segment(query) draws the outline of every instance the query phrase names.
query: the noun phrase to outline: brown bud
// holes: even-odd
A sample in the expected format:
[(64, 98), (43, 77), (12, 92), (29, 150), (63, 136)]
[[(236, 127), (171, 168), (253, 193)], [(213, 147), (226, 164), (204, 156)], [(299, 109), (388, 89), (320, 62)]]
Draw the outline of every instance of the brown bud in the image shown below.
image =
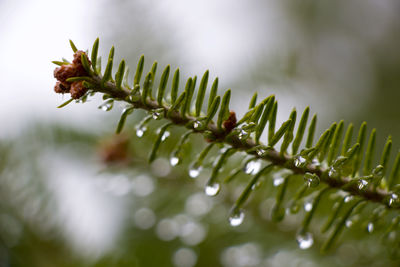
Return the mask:
[(234, 111), (230, 111), (230, 115), (229, 115), (228, 119), (223, 122), (223, 125), (225, 129), (228, 133), (232, 131), (236, 126), (237, 121), (236, 116)]
[(86, 54), (86, 53), (80, 50), (79, 50), (74, 53), (74, 58), (72, 63), (76, 70), (77, 74), (76, 76), (86, 76), (87, 74), (87, 73), (82, 64), (81, 57), (83, 55), (86, 57), (90, 65), (91, 63)]
[(91, 64), (85, 52), (79, 50), (74, 53), (74, 58), (72, 64), (68, 64), (57, 67), (54, 71), (54, 77), (58, 80), (54, 88), (56, 93), (65, 93), (70, 92), (73, 99), (77, 99), (81, 97), (86, 93), (88, 89), (83, 86), (82, 82), (75, 82), (71, 83), (66, 81), (68, 78), (84, 76), (88, 75), (82, 64), (82, 54), (86, 57), (90, 65)]
[(76, 81), (78, 82), (73, 82), (70, 89), (71, 97), (74, 99), (78, 99), (84, 95), (87, 91), (88, 89), (84, 87), (82, 81)]
[(66, 83), (62, 83), (58, 81), (57, 80), (56, 86), (55, 84), (54, 91), (57, 93), (68, 93), (70, 90), (70, 85)]
[(73, 65), (69, 64), (70, 65), (63, 65), (59, 67), (57, 67), (54, 71), (54, 77), (59, 81), (65, 83), (67, 79), (73, 77), (77, 76), (77, 72), (75, 67)]
[(73, 56), (74, 58), (72, 62), (73, 65), (80, 65), (82, 64), (81, 59), (82, 54), (85, 54), (85, 52), (81, 50), (79, 50), (75, 52)]

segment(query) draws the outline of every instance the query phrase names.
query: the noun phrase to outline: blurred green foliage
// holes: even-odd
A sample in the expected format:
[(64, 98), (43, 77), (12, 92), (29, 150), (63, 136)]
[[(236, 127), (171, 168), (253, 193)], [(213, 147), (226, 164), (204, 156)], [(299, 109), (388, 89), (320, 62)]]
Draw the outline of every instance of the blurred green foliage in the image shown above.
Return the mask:
[[(378, 222), (373, 233), (366, 236), (365, 222), (354, 219), (350, 231), (346, 231), (341, 240), (342, 245), (332, 253), (325, 256), (319, 255), (319, 246), (323, 239), (319, 230), (328, 218), (333, 199), (323, 201), (311, 225), (311, 230), (315, 236), (315, 245), (307, 252), (299, 249), (294, 239), (304, 212), (300, 210), (299, 214), (288, 214), (283, 222), (276, 224), (271, 220), (270, 214), (278, 189), (273, 185), (275, 177), (265, 176), (246, 207), (244, 224), (237, 228), (230, 227), (227, 219), (231, 206), (250, 177), (242, 173), (215, 198), (209, 198), (201, 192), (210, 172), (206, 169), (197, 180), (190, 179), (187, 173), (189, 161), (204, 143), (198, 136), (193, 136), (185, 148), (183, 162), (175, 168), (169, 168), (167, 160), (159, 159), (149, 166), (146, 162), (152, 138), (151, 129), (140, 139), (134, 135), (133, 123), (139, 119), (141, 114), (128, 123), (125, 134), (130, 137), (126, 146), (130, 160), (104, 165), (104, 150), (109, 150), (110, 146), (104, 145), (119, 136), (100, 137), (98, 133), (84, 132), (59, 125), (41, 125), (28, 129), (16, 139), (2, 143), (2, 162), (7, 161), (2, 167), (1, 235), (2, 239), (1, 260), (7, 266), (188, 266), (174, 264), (174, 255), (180, 248), (188, 248), (195, 253), (197, 266), (273, 266), (281, 264), (292, 264), (300, 266), (363, 266), (372, 264), (376, 266), (396, 266), (380, 241), (382, 226)], [(55, 178), (41, 168), (45, 164), (72, 166), (67, 158), (74, 158), (98, 173), (92, 177), (79, 177), (83, 180), (90, 179), (98, 180), (106, 173), (96, 190), (109, 189), (108, 193), (126, 200), (124, 222), (112, 247), (95, 256), (78, 253), (64, 233), (67, 222), (57, 219), (60, 215), (57, 211), (60, 204), (54, 201), (54, 192), (44, 185)], [(160, 158), (168, 157), (182, 133), (181, 129), (172, 129), (171, 137), (161, 145)], [(121, 174), (130, 182), (127, 190), (122, 195), (116, 186)], [(240, 157), (233, 157), (220, 177), (226, 177), (232, 168), (240, 162)], [(137, 211), (144, 209), (153, 211), (155, 218), (145, 216), (145, 221), (138, 219)], [(299, 178), (297, 183), (291, 183), (287, 194), (293, 194), (302, 183)], [(150, 179), (154, 191), (146, 191), (146, 179)], [(19, 195), (28, 195), (23, 202), (17, 201)], [(36, 202), (40, 204), (33, 211), (29, 204)], [(4, 224), (4, 218), (11, 218), (12, 224)], [(155, 122), (149, 126), (153, 129), (160, 122)], [(286, 198), (283, 205), (290, 206)], [(22, 176), (27, 180), (21, 185)], [(20, 167), (31, 163), (29, 168)], [(88, 238), (83, 235), (74, 238)], [(19, 231), (12, 230), (18, 225)], [(109, 185), (114, 183), (114, 191)], [(69, 197), (74, 198), (74, 190)], [(169, 226), (163, 230), (162, 224)], [(210, 158), (207, 164), (213, 164)], [(370, 209), (363, 214), (369, 214)], [(60, 169), (55, 173), (64, 171)]]

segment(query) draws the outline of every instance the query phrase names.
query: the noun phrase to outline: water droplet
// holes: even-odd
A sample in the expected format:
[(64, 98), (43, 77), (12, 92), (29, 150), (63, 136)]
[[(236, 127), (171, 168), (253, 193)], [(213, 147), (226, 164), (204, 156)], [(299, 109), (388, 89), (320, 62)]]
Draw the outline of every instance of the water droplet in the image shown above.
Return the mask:
[(351, 227), (358, 222), (360, 218), (359, 219), (359, 214), (358, 216), (357, 214), (352, 216), (348, 219), (347, 219), (345, 223), (346, 227), (350, 228)]
[(193, 128), (196, 129), (202, 128), (203, 127), (203, 123), (200, 121), (196, 120), (193, 124)]
[(351, 201), (352, 199), (353, 201), (353, 196), (349, 195), (344, 198), (344, 202), (347, 203)]
[(304, 181), (306, 182), (307, 186), (313, 188), (318, 186), (320, 182), (320, 179), (318, 175), (307, 172), (304, 176)]
[(300, 156), (296, 156), (294, 160), (294, 163), (296, 167), (301, 168), (299, 167), (304, 167), (306, 164), (306, 159), (304, 157)]
[(195, 178), (198, 177), (202, 169), (202, 166), (200, 165), (196, 162), (192, 164), (189, 169), (189, 175), (191, 178)]
[(150, 112), (152, 116), (153, 119), (155, 120), (159, 120), (163, 117), (164, 111), (164, 109), (162, 108), (158, 108), (160, 109), (151, 110)]
[(169, 131), (165, 131), (162, 136), (161, 139), (161, 141), (165, 141), (170, 135), (170, 132)]
[(395, 207), (399, 206), (400, 202), (400, 200), (398, 194), (394, 193), (393, 193), (389, 195), (388, 205), (391, 207)]
[(100, 109), (104, 111), (108, 111), (112, 109), (114, 101), (113, 100), (109, 100), (105, 102), (98, 107)]
[(293, 202), (292, 203), (289, 208), (290, 213), (295, 214), (299, 212), (301, 207), (301, 202), (297, 200)]
[(280, 185), (284, 182), (284, 178), (282, 177), (277, 177), (273, 179), (273, 185), (276, 187)]
[(328, 173), (329, 177), (334, 178), (332, 177), (336, 177), (338, 173), (337, 169), (336, 169), (333, 167), (331, 167)]
[(255, 174), (259, 171), (261, 166), (261, 162), (258, 160), (251, 160), (253, 161), (248, 161), (243, 170), (246, 174)]
[(143, 136), (147, 129), (147, 127), (143, 126), (139, 126), (141, 127), (137, 127), (136, 132), (137, 137), (139, 137), (139, 138)]
[(311, 211), (313, 206), (312, 202), (306, 202), (304, 205), (304, 209), (306, 212), (310, 212)]
[(257, 155), (261, 157), (265, 156), (267, 153), (267, 151), (265, 149), (259, 148), (256, 150)]
[(176, 166), (180, 161), (180, 160), (177, 156), (173, 156), (170, 158), (170, 162), (171, 166)]
[(243, 221), (245, 216), (243, 210), (234, 208), (231, 213), (229, 217), (229, 222), (231, 226), (235, 227), (241, 225)]
[(368, 181), (367, 181), (363, 179), (359, 179), (358, 184), (358, 188), (361, 190), (368, 186)]
[(296, 239), (299, 246), (299, 248), (304, 250), (309, 248), (312, 246), (314, 241), (313, 238), (312, 234), (308, 232), (304, 233), (301, 233), (296, 236)]
[(248, 139), (249, 135), (250, 134), (246, 131), (242, 129), (240, 129), (238, 136), (239, 139), (243, 141), (247, 139)]
[(238, 134), (238, 138), (243, 141), (244, 141), (250, 137), (250, 133), (255, 129), (256, 125), (254, 122), (250, 122), (252, 123), (245, 123), (238, 129), (239, 133)]
[(220, 190), (220, 184), (218, 183), (213, 183), (211, 184), (207, 184), (205, 188), (205, 191), (206, 195), (210, 196), (214, 196), (217, 195)]
[(367, 226), (367, 230), (370, 234), (371, 233), (374, 231), (374, 226), (373, 222), (369, 222)]

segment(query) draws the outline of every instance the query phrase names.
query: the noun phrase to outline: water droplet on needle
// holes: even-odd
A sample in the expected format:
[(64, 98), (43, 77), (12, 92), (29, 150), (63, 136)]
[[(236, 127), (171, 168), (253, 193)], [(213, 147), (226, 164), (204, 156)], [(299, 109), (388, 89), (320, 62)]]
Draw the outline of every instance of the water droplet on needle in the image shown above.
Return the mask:
[(320, 179), (318, 175), (307, 172), (304, 176), (304, 181), (306, 182), (307, 186), (313, 188), (318, 186), (320, 182)]
[(253, 161), (249, 161), (245, 166), (244, 169), (243, 169), (246, 174), (255, 174), (259, 171), (261, 166), (261, 162), (258, 160), (251, 160)]
[(161, 141), (165, 141), (170, 135), (170, 132), (169, 131), (165, 131), (162, 136), (161, 139)]
[(138, 138), (139, 136), (139, 138), (143, 136), (147, 129), (145, 126), (141, 126), (136, 129), (136, 134)]
[(180, 159), (178, 158), (179, 157), (173, 156), (170, 158), (170, 162), (171, 166), (176, 166), (180, 161)]
[(313, 238), (312, 234), (308, 232), (304, 233), (301, 233), (296, 236), (296, 239), (299, 246), (299, 248), (304, 250), (309, 248), (312, 246), (314, 241)]
[(239, 209), (234, 209), (229, 217), (229, 222), (231, 226), (235, 227), (241, 225), (244, 219), (244, 214), (243, 210)]
[(202, 169), (202, 166), (196, 163), (195, 163), (191, 165), (189, 169), (189, 175), (191, 178), (195, 178), (198, 177)]
[(210, 196), (214, 196), (217, 195), (220, 190), (220, 184), (218, 183), (210, 183), (212, 184), (207, 184), (205, 188), (205, 191), (206, 195)]

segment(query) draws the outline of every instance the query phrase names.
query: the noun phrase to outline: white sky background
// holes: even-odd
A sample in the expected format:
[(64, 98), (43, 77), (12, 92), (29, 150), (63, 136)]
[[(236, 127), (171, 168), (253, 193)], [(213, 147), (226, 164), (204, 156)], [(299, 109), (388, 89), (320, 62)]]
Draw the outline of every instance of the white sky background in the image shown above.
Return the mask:
[[(100, 121), (101, 115), (93, 105), (75, 105), (61, 109), (56, 109), (57, 105), (68, 99), (67, 95), (63, 98), (52, 91), (55, 81), (52, 75), (55, 65), (51, 64), (51, 60), (59, 60), (63, 57), (69, 58), (72, 54), (67, 39), (72, 39), (80, 49), (90, 48), (94, 39), (101, 34), (94, 24), (100, 20), (97, 8), (101, 8), (101, 1), (80, 1), (76, 0), (64, 1), (39, 0), (31, 1), (2, 1), (0, 16), (0, 56), (1, 60), (0, 73), (2, 82), (0, 90), (0, 120), (2, 124), (1, 137), (14, 135), (32, 121), (64, 121), (83, 127), (88, 119), (93, 123)], [(158, 19), (154, 21), (162, 32), (164, 24), (173, 28), (176, 45), (173, 49), (185, 57), (185, 73), (200, 73), (209, 68), (213, 76), (218, 74), (221, 80), (226, 81), (234, 79), (242, 72), (244, 67), (257, 57), (258, 52), (277, 46), (279, 39), (274, 37), (282, 29), (278, 27), (283, 20), (273, 4), (263, 18), (256, 16), (251, 20), (245, 18), (256, 11), (247, 1), (236, 1), (234, 5), (229, 1), (197, 1), (167, 0), (156, 6), (154, 1), (140, 1), (156, 7), (149, 13)]]
[[(58, 60), (63, 56), (73, 55), (68, 45), (68, 38), (72, 39), (78, 44), (86, 48), (96, 37), (89, 18), (95, 6), (94, 1), (81, 1), (75, 0), (63, 1), (37, 0), (35, 1), (7, 1), (1, 3), (0, 20), (0, 57), (1, 61), (0, 68), (1, 83), (0, 94), (0, 119), (2, 126), (0, 133), (0, 137), (13, 135), (33, 120), (45, 121), (50, 120), (58, 120), (83, 121), (89, 117), (89, 113), (97, 110), (85, 105), (77, 105), (72, 109), (60, 110), (56, 109), (57, 104), (62, 103), (61, 97), (52, 92), (55, 81), (52, 75), (55, 66), (50, 61)], [(69, 98), (65, 96), (65, 101)]]

